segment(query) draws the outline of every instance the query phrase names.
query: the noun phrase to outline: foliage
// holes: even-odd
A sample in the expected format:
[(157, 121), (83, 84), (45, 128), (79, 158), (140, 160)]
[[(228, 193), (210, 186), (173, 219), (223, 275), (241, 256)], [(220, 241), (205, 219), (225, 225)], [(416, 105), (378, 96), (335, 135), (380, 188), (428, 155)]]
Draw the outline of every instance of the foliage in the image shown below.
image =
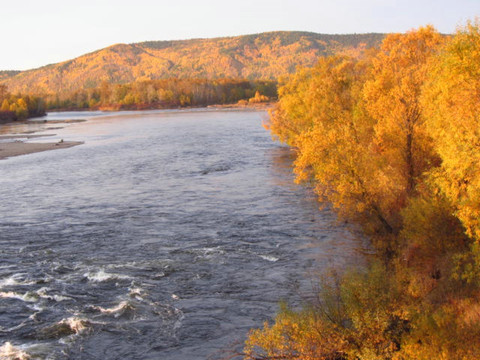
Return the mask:
[[(311, 181), (322, 200), (330, 201), (344, 217), (356, 219), (371, 236), (377, 251), (375, 259), (368, 270), (348, 273), (339, 282), (337, 313), (333, 317), (325, 301), (317, 302), (300, 311), (282, 310), (273, 324), (251, 332), (246, 345), (246, 359), (462, 359), (480, 359), (480, 116), (480, 25), (478, 21), (469, 23), (450, 38), (441, 37), (431, 26), (401, 34), (387, 35), (380, 47), (363, 58), (353, 58), (346, 55), (321, 59), (314, 68), (301, 70), (283, 81), (279, 89), (279, 101), (268, 125), (273, 135), (297, 149), (295, 168), (298, 181)], [(331, 293), (331, 287), (325, 286), (318, 296), (322, 298)]]
[(0, 72), (0, 80), (2, 80), (7, 79), (16, 75), (20, 73), (20, 71), (8, 70), (3, 70), (1, 71)]
[(24, 95), (20, 94), (14, 95), (8, 92), (6, 86), (0, 84), (0, 111), (6, 113), (10, 113), (14, 115), (12, 118), (11, 115), (9, 120), (23, 120), (29, 117), (41, 116), (45, 114), (45, 104), (44, 100), (40, 97), (29, 95)]
[(348, 359), (387, 359), (398, 349), (401, 335), (408, 331), (408, 322), (403, 319), (404, 314), (397, 310), (400, 299), (394, 285), (382, 265), (376, 263), (366, 272), (353, 271), (347, 274), (338, 285), (325, 283), (318, 302), (298, 312), (283, 307), (272, 326), (265, 322), (263, 329), (252, 330), (246, 344), (246, 359), (319, 359), (337, 360)]
[[(298, 154), (295, 166), (298, 181), (313, 179), (315, 188), (321, 199), (330, 201), (345, 217), (369, 217), (373, 212), (372, 227), (392, 228), (382, 210), (381, 197), (378, 191), (381, 187), (377, 183), (378, 179), (370, 166), (375, 155), (370, 149), (373, 135), (373, 119), (366, 113), (363, 102), (358, 101), (358, 95), (362, 88), (362, 84), (367, 75), (367, 65), (346, 57), (335, 57), (324, 58), (312, 69), (301, 72), (299, 77), (295, 76), (292, 82), (279, 90), (281, 97), (277, 108), (272, 117), (271, 127), (274, 134), (278, 128), (278, 136), (297, 148)], [(282, 126), (288, 118), (289, 127)]]
[(413, 193), (421, 175), (436, 161), (428, 135), (424, 128), (424, 118), (419, 103), (419, 95), (428, 72), (428, 60), (437, 50), (443, 39), (431, 26), (402, 34), (393, 34), (386, 37), (379, 51), (372, 59), (372, 71), (371, 78), (365, 83), (363, 93), (367, 110), (371, 116), (377, 120), (375, 126), (375, 144), (384, 159), (381, 171), (394, 181), (397, 188), (389, 191), (395, 192), (396, 203), (403, 204), (407, 196)]
[(240, 100), (255, 99), (251, 102), (260, 102), (276, 97), (276, 84), (272, 81), (252, 81), (237, 79), (219, 79), (215, 80), (197, 79), (173, 79), (141, 81), (125, 84), (119, 84), (113, 85), (106, 82), (102, 83), (100, 87), (85, 89), (63, 94), (56, 94), (52, 96), (46, 96), (48, 109), (93, 109), (97, 108), (104, 109), (129, 109), (166, 108), (192, 106), (205, 106), (215, 104), (228, 104), (235, 103)]
[(455, 207), (456, 214), (466, 228), (468, 235), (480, 241), (480, 170), (480, 24), (476, 22), (467, 25), (464, 29), (460, 29), (438, 57), (432, 67), (431, 75), (425, 87), (424, 95), (422, 100), (429, 117), (429, 131), (435, 140), (435, 148), (442, 160), (442, 167), (432, 174), (438, 186)]
[(261, 94), (258, 90), (255, 92), (255, 96), (250, 98), (248, 101), (250, 102), (248, 103), (258, 103), (267, 102), (269, 101), (269, 97)]
[(330, 201), (347, 217), (362, 217), (375, 231), (394, 232), (401, 226), (398, 211), (404, 206), (407, 196), (412, 193), (422, 173), (436, 161), (429, 138), (424, 131), (422, 115), (418, 103), (420, 88), (425, 78), (427, 61), (442, 41), (442, 37), (431, 28), (424, 28), (403, 35), (395, 34), (386, 37), (380, 49), (365, 61), (337, 56), (321, 59), (313, 69), (303, 70), (292, 76), (279, 89), (280, 102), (271, 119), (271, 132), (281, 140), (299, 149), (296, 164), (298, 180), (313, 179), (321, 199)]

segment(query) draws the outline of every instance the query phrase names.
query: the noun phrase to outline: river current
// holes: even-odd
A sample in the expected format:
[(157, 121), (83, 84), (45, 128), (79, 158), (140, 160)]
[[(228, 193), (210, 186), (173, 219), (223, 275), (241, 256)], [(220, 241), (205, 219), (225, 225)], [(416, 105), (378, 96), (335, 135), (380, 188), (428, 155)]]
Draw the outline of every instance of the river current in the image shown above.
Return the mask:
[[(0, 161), (0, 358), (28, 357), (35, 359), (220, 359), (241, 351), (248, 330), (272, 319), (283, 298), (298, 306), (311, 290), (312, 269), (343, 268), (354, 260), (361, 245), (346, 227), (338, 223), (330, 209), (320, 210), (313, 194), (307, 189), (293, 183), (291, 150), (273, 141), (262, 126), (266, 112), (202, 110), (198, 111), (162, 111), (138, 113), (53, 114), (30, 128), (52, 136), (28, 141), (57, 141), (61, 139), (86, 142), (76, 147), (21, 156)], [(89, 118), (86, 122), (63, 124), (58, 128), (49, 121), (76, 117)], [(27, 126), (12, 130), (26, 132)]]

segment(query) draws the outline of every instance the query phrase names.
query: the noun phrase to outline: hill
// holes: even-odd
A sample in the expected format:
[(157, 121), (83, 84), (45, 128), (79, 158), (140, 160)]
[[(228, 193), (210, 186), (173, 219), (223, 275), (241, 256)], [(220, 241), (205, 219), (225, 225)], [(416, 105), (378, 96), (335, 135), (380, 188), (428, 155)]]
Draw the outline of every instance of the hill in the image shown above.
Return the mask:
[(365, 47), (375, 46), (383, 39), (384, 35), (375, 33), (369, 34), (329, 35), (304, 32), (271, 32), (260, 34), (209, 39), (200, 39), (169, 41), (153, 41), (131, 44), (117, 44), (61, 63), (49, 65), (36, 69), (0, 76), (0, 82), (6, 85), (11, 92), (57, 93), (97, 87), (104, 82), (113, 83), (127, 83), (135, 81), (171, 78), (216, 78), (275, 79), (282, 75), (294, 72), (298, 66), (311, 66), (317, 61), (318, 57), (325, 56), (341, 51), (357, 51)]
[(0, 71), (0, 81), (6, 79), (7, 79), (16, 75), (20, 73), (22, 71), (6, 70), (2, 70), (4, 71)]

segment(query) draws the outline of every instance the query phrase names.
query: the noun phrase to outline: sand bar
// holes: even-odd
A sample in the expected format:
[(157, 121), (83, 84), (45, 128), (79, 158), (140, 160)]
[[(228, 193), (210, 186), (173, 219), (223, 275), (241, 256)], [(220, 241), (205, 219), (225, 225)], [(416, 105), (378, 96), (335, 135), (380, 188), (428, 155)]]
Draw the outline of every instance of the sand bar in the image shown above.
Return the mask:
[(28, 139), (44, 137), (50, 136), (54, 136), (57, 134), (48, 134), (40, 135), (18, 134), (15, 134), (11, 135), (0, 135), (0, 140), (22, 139)]
[(26, 143), (18, 141), (10, 142), (0, 143), (0, 160), (10, 157), (29, 154), (39, 152), (51, 150), (62, 149), (80, 145), (84, 142), (68, 141), (53, 143)]

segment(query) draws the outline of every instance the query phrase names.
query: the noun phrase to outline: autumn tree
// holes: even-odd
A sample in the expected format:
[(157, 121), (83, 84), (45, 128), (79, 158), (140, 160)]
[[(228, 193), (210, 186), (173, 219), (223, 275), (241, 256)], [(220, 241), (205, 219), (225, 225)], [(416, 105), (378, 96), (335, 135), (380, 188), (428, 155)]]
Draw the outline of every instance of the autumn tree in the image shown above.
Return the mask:
[(28, 110), (28, 106), (26, 102), (23, 98), (19, 98), (15, 103), (10, 105), (10, 111), (14, 111), (18, 119), (25, 119), (27, 118), (29, 114)]
[(392, 197), (392, 206), (398, 208), (404, 205), (407, 197), (412, 195), (423, 174), (437, 161), (429, 135), (424, 126), (425, 121), (419, 101), (422, 87), (427, 77), (429, 69), (429, 60), (437, 51), (443, 40), (442, 36), (430, 26), (410, 31), (405, 34), (392, 34), (387, 36), (382, 43), (380, 50), (373, 58), (371, 76), (365, 85), (363, 93), (367, 111), (376, 121), (374, 143), (378, 152), (384, 159), (378, 174), (385, 177)]
[(427, 124), (430, 132), (435, 140), (435, 148), (442, 160), (441, 168), (434, 173), (435, 182), (441, 190), (454, 205), (456, 214), (466, 228), (467, 234), (480, 242), (480, 62), (480, 22), (470, 22), (465, 28), (460, 28), (439, 56), (432, 69), (422, 101), (429, 120)]
[(346, 218), (356, 218), (370, 231), (388, 233), (393, 231), (392, 219), (389, 213), (389, 204), (384, 200), (389, 198), (390, 189), (384, 186), (386, 181), (384, 176), (377, 176), (375, 163), (380, 160), (373, 146), (375, 119), (366, 112), (362, 94), (363, 86), (369, 75), (369, 63), (344, 56), (335, 56), (321, 59), (313, 69), (301, 71), (279, 88), (279, 102), (272, 116), (269, 126), (273, 134), (283, 141), (297, 149), (297, 158), (295, 162), (296, 181), (312, 181), (321, 200), (330, 201)]
[(4, 99), (1, 106), (0, 110), (3, 111), (9, 111), (10, 109), (10, 105), (7, 99)]
[(273, 136), (277, 138), (281, 141), (291, 146), (297, 146), (297, 137), (303, 132), (307, 131), (312, 126), (312, 117), (308, 115), (310, 111), (311, 101), (307, 101), (302, 96), (309, 94), (308, 90), (314, 73), (312, 69), (299, 69), (296, 73), (280, 80), (280, 86), (278, 90), (279, 101), (275, 108), (270, 113), (270, 118), (267, 126), (270, 130)]
[(0, 84), (0, 101), (2, 101), (3, 102), (6, 98), (8, 94), (7, 86), (3, 84)]
[(299, 149), (295, 168), (300, 179), (314, 179), (318, 194), (346, 214), (364, 215), (364, 219), (376, 219), (374, 228), (387, 232), (398, 231), (401, 221), (398, 210), (402, 208), (425, 172), (438, 161), (425, 128), (419, 101), (422, 86), (428, 71), (428, 61), (442, 42), (442, 37), (431, 26), (403, 34), (394, 34), (386, 37), (380, 49), (365, 62), (341, 57), (322, 58), (312, 70), (302, 69), (279, 88), (279, 104), (272, 114), (269, 126), (273, 134), (282, 141)]
[(315, 301), (309, 306), (300, 311), (293, 311), (284, 306), (273, 324), (265, 323), (263, 328), (251, 331), (247, 340), (245, 350), (247, 360), (292, 360), (296, 359), (315, 360), (342, 360), (353, 359), (376, 360), (392, 359), (393, 355), (399, 351), (402, 338), (408, 334), (409, 330), (408, 324), (401, 306), (402, 299), (397, 285), (387, 273), (382, 265), (375, 263), (368, 270), (348, 272), (338, 284), (329, 282), (323, 283)]

